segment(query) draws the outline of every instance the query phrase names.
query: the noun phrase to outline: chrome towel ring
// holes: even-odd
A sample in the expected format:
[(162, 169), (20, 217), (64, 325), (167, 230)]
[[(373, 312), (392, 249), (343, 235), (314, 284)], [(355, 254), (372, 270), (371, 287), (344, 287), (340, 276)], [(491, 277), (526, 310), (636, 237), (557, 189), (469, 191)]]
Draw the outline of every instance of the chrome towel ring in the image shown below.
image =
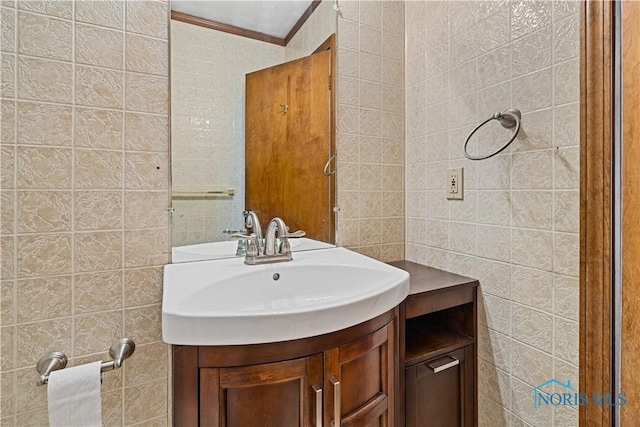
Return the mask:
[[(466, 140), (463, 149), (465, 157), (471, 160), (482, 160), (490, 158), (498, 154), (507, 148), (515, 139), (520, 131), (521, 123), (521, 112), (517, 109), (510, 109), (503, 112), (496, 113), (476, 127), (469, 135)], [(472, 156), (468, 153), (467, 148), (469, 142), (472, 136), (483, 126), (491, 120), (498, 120), (504, 128), (510, 129), (516, 127), (510, 139), (500, 148), (491, 154), (478, 156)]]

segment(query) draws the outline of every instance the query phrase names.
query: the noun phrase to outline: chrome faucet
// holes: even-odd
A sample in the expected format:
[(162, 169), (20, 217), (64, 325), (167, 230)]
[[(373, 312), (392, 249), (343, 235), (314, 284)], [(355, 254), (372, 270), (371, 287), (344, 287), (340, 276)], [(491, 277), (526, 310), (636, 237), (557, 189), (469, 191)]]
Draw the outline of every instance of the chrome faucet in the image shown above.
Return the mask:
[(247, 234), (251, 234), (255, 235), (259, 249), (263, 248), (263, 236), (261, 227), (260, 222), (256, 213), (252, 209), (248, 209), (243, 211), (245, 227), (247, 230)]
[[(287, 235), (287, 228), (284, 222), (281, 218), (276, 217), (272, 219), (267, 227), (263, 250), (260, 250), (259, 244), (260, 240), (257, 235), (250, 237), (245, 259), (245, 264), (252, 265), (266, 263), (281, 262), (292, 261), (292, 256), (290, 246)], [(277, 245), (276, 231), (281, 243)]]

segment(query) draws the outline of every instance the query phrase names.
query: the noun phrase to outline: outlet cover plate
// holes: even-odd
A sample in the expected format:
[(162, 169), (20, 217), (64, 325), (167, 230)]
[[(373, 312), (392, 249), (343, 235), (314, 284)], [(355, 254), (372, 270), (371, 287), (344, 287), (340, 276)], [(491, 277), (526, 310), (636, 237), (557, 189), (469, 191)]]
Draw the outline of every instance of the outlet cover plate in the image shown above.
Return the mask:
[(463, 176), (464, 168), (462, 167), (458, 168), (454, 168), (447, 171), (447, 181), (446, 185), (447, 191), (447, 199), (452, 200), (463, 200), (464, 190), (464, 174)]

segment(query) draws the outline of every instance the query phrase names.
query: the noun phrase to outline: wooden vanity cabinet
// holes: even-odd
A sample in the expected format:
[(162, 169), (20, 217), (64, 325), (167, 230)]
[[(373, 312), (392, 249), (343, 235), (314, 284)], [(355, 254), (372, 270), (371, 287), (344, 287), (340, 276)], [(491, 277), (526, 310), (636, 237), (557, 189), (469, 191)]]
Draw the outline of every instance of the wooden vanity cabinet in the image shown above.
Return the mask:
[[(210, 347), (174, 346), (174, 426), (249, 427), (331, 427), (337, 425), (345, 427), (373, 426), (390, 427), (394, 426), (395, 389), (398, 367), (396, 363), (398, 307), (365, 323), (340, 331), (318, 337), (278, 343), (238, 346), (220, 346)], [(339, 423), (334, 422), (337, 416), (341, 419)]]
[(395, 427), (471, 427), (477, 424), (477, 280), (406, 261), (399, 261), (390, 263), (411, 273), (411, 283), (409, 295), (400, 308), (400, 321), (399, 358), (401, 367), (400, 388), (404, 393), (398, 400), (398, 414)]

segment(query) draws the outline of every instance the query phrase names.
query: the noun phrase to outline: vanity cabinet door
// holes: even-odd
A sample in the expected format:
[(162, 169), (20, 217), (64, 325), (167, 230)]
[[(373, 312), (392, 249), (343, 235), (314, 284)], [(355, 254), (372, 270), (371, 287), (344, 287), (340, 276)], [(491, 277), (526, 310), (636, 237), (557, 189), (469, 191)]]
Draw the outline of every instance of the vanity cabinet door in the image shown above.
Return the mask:
[[(374, 426), (389, 427), (394, 426), (394, 321), (384, 327), (358, 340), (325, 353), (325, 385), (326, 395), (325, 427), (370, 427)], [(339, 418), (339, 423), (335, 423), (335, 418)]]
[[(322, 416), (322, 354), (317, 354), (312, 356), (280, 362), (229, 368), (200, 368), (200, 426), (226, 427), (316, 427), (317, 418)], [(320, 404), (318, 408), (318, 395)]]
[(406, 427), (472, 427), (474, 423), (474, 381), (473, 362), (474, 346), (470, 345), (435, 358), (406, 368)]

